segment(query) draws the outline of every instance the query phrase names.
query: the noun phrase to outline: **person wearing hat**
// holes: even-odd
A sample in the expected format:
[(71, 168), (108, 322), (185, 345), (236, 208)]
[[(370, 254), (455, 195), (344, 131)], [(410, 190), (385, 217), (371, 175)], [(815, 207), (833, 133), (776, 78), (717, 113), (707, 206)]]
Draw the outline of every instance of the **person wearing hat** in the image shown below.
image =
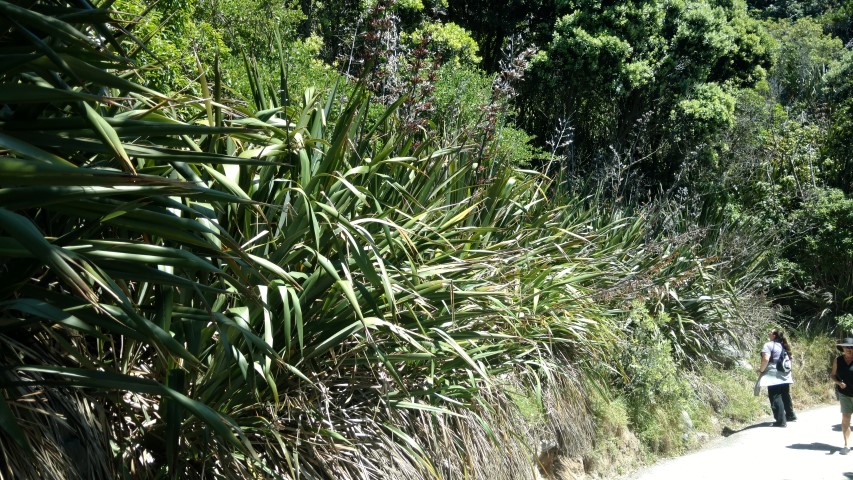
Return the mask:
[(761, 364), (757, 370), (760, 375), (758, 382), (761, 387), (767, 387), (770, 404), (775, 420), (773, 427), (786, 427), (788, 421), (796, 421), (796, 416), (793, 409), (790, 393), (790, 386), (793, 382), (791, 370), (786, 372), (777, 370), (776, 365), (784, 350), (788, 356), (792, 357), (790, 346), (782, 331), (777, 328), (768, 333), (769, 341), (764, 344), (761, 351)]
[(850, 434), (851, 414), (853, 414), (853, 338), (847, 337), (837, 343), (837, 350), (843, 353), (837, 357), (833, 363), (830, 377), (834, 384), (842, 415), (842, 431), (844, 442), (844, 446), (840, 453), (844, 455), (848, 454), (850, 450), (848, 445)]

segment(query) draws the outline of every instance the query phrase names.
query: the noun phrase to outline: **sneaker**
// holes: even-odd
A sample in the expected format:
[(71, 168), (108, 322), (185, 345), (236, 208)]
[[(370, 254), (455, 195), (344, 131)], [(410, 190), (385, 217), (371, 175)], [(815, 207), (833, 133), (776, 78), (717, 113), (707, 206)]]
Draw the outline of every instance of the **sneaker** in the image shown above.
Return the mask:
[(788, 425), (784, 422), (775, 422), (771, 425), (774, 427), (779, 427), (784, 428)]
[(787, 422), (793, 422), (797, 421), (797, 417), (794, 415), (790, 416), (789, 415), (786, 419)]
[(840, 454), (843, 455), (847, 455), (850, 451), (851, 450), (847, 447), (843, 447), (840, 451)]

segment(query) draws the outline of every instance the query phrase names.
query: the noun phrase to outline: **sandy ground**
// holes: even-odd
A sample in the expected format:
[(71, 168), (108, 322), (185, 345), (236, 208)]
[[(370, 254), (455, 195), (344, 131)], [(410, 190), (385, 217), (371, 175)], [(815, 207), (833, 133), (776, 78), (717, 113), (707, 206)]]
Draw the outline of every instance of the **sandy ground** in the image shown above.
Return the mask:
[[(798, 421), (788, 423), (787, 428), (771, 427), (771, 418), (731, 433), (727, 436), (716, 439), (703, 449), (685, 456), (667, 460), (623, 478), (621, 480), (756, 480), (842, 480), (853, 479), (853, 450), (847, 456), (839, 454), (843, 443), (840, 424), (841, 416), (838, 405), (831, 405), (798, 412)], [(853, 434), (849, 444), (853, 448)]]

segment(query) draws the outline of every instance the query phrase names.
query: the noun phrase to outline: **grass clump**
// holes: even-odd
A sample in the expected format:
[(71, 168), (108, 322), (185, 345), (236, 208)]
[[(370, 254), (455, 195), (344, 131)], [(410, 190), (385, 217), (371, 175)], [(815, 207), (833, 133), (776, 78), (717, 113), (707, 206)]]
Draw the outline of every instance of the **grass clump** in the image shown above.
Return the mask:
[(600, 386), (590, 390), (589, 401), (590, 411), (594, 419), (595, 427), (595, 442), (593, 448), (583, 456), (583, 462), (586, 472), (602, 475), (611, 474), (619, 474), (632, 470), (642, 464), (649, 462), (652, 458), (631, 430), (631, 416), (630, 407), (625, 397), (619, 395), (611, 386)]
[(696, 402), (694, 402), (695, 422), (696, 428), (712, 433), (718, 430), (722, 424), (742, 425), (764, 414), (766, 409), (766, 395), (755, 396), (751, 387), (756, 378), (755, 373), (747, 368), (741, 367), (730, 369), (723, 369), (716, 365), (707, 364), (700, 366), (694, 374), (690, 375), (691, 386), (696, 390)]
[(792, 335), (792, 340), (794, 353), (793, 360), (794, 383), (791, 390), (795, 408), (807, 408), (811, 406), (836, 402), (829, 376), (833, 360), (839, 354), (835, 347), (836, 340), (825, 333), (798, 332)]
[(671, 339), (662, 332), (661, 327), (671, 322), (665, 313), (651, 314), (642, 304), (634, 303), (628, 321), (633, 328), (632, 334), (626, 341), (626, 347), (622, 353), (620, 362), (625, 368), (622, 387), (625, 393), (633, 428), (643, 445), (653, 454), (667, 456), (681, 452), (689, 437), (689, 420), (685, 422), (683, 416), (690, 402), (691, 390), (675, 361)]

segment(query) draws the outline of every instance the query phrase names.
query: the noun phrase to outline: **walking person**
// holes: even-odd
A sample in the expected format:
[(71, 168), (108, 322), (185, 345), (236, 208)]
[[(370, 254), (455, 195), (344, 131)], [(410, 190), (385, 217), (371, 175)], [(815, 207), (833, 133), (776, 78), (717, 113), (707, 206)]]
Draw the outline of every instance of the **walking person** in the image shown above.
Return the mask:
[(850, 450), (848, 445), (850, 434), (851, 414), (853, 414), (853, 338), (848, 337), (838, 342), (836, 347), (842, 354), (837, 357), (833, 363), (830, 377), (835, 386), (836, 395), (839, 401), (842, 415), (842, 430), (844, 446), (840, 452), (843, 455), (848, 454)]
[(767, 387), (769, 400), (774, 419), (773, 427), (786, 427), (788, 421), (796, 421), (796, 415), (794, 411), (790, 394), (790, 386), (793, 382), (792, 371), (780, 371), (776, 366), (779, 359), (784, 352), (792, 359), (792, 354), (790, 346), (782, 331), (774, 328), (768, 335), (769, 341), (764, 344), (761, 350), (761, 364), (757, 370), (760, 375), (758, 385)]

